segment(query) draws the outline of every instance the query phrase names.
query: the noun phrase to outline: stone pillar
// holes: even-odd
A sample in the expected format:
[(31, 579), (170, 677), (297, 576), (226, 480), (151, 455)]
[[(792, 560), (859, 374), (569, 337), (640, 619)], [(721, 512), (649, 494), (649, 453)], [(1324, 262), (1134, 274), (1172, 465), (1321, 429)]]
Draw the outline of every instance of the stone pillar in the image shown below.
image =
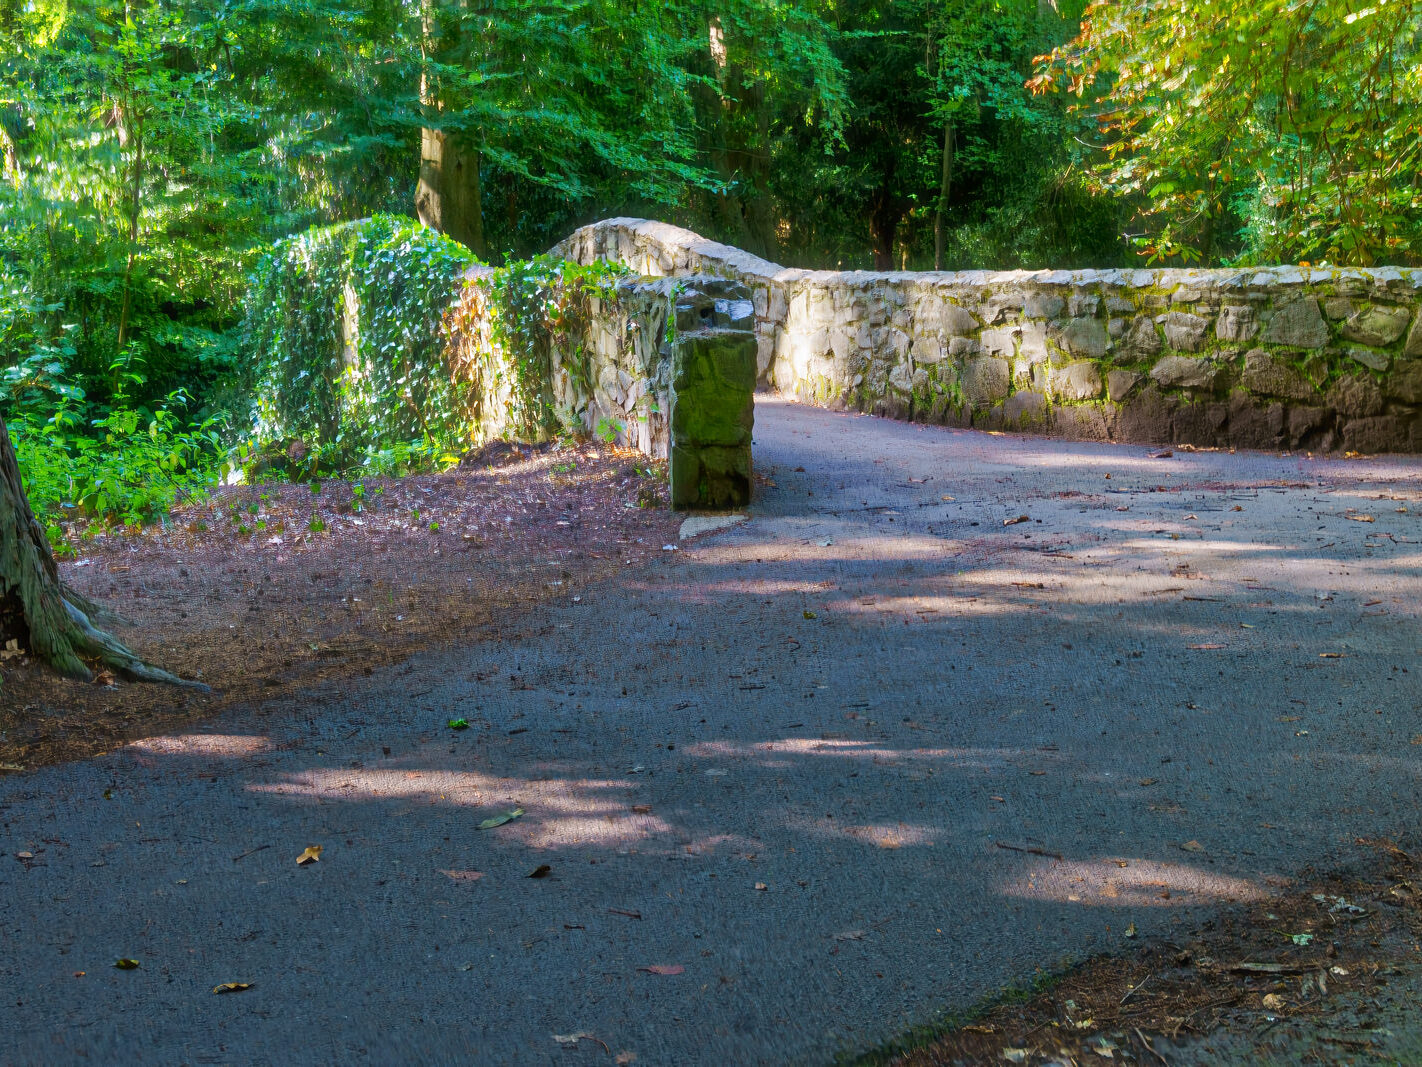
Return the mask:
[(676, 332), (670, 344), (671, 370), (670, 411), (670, 474), (672, 507), (680, 510), (737, 508), (749, 503), (752, 491), (752, 435), (757, 343), (754, 331), (754, 314), (748, 291), (735, 283), (694, 277), (676, 299)]

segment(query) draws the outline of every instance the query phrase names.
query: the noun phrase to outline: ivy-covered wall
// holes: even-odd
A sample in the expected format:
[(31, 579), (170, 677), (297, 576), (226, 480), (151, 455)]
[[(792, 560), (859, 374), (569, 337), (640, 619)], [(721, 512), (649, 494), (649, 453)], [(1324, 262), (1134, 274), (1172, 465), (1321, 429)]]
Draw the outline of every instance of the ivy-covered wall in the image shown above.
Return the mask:
[(555, 248), (554, 254), (584, 263), (607, 259), (646, 275), (714, 274), (738, 280), (754, 293), (760, 382), (805, 402), (963, 426), (1022, 430), (1090, 439), (1332, 451), (1422, 451), (1422, 270), (1308, 268), (921, 273), (826, 272), (791, 270), (663, 223), (614, 218), (579, 230)]
[(398, 471), (401, 457), (450, 460), (494, 437), (534, 443), (562, 433), (591, 433), (670, 461), (672, 498), (677, 507), (735, 507), (749, 500), (755, 363), (754, 316), (748, 291), (734, 282), (713, 278), (636, 278), (600, 259), (584, 265), (544, 257), (495, 269), (476, 263), (466, 249), (411, 220), (384, 216), (301, 234), (279, 244), (261, 263), (252, 281), (245, 340), (250, 358), (258, 462), (279, 463), (305, 473), (373, 466)]
[(261, 262), (252, 280), (245, 331), (255, 405), (254, 431), (259, 447), (303, 460), (311, 468), (341, 470), (411, 446), (452, 457), (495, 437), (539, 442), (561, 432), (587, 431), (666, 457), (670, 370), (662, 348), (679, 282), (669, 279), (641, 281), (602, 261), (585, 267), (544, 258), (496, 269), (478, 264), (466, 248), (407, 218), (382, 216), (300, 234), (281, 243)]

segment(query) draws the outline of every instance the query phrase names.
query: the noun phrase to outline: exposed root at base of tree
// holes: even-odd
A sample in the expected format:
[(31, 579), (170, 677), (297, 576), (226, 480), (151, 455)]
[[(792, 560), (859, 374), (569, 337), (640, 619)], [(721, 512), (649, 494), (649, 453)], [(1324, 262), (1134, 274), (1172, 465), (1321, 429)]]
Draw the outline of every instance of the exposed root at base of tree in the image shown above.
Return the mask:
[[(65, 596), (62, 601), (74, 630), (67, 637), (77, 656), (87, 656), (133, 680), (178, 685), (209, 692), (209, 687), (201, 683), (180, 678), (141, 659), (110, 634), (95, 627), (86, 613), (82, 611)], [(74, 676), (87, 681), (93, 674), (82, 661), (78, 661), (83, 673)]]
[(25, 639), (30, 651), (65, 676), (89, 681), (94, 674), (85, 660), (90, 659), (131, 679), (207, 689), (200, 683), (188, 682), (141, 659), (115, 637), (95, 626), (90, 617), (102, 619), (108, 614), (86, 598), (62, 585), (45, 533), (36, 520), (24, 492), (13, 447), (6, 426), (0, 420), (0, 638)]

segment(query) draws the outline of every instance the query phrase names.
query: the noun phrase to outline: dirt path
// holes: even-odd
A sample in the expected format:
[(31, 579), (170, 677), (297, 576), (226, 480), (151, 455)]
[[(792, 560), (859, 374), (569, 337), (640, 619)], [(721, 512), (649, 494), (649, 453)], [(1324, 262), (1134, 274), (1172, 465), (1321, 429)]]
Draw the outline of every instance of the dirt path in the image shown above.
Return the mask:
[[(1411, 460), (1335, 461), (1085, 445), (940, 430), (762, 402), (757, 409), (757, 465), (771, 480), (748, 523), (566, 596), (506, 614), (477, 643), (456, 645), (354, 684), (329, 684), (102, 757), (0, 780), (0, 891), (7, 903), (0, 989), (10, 1007), (0, 1057), (14, 1062), (129, 1061), (611, 1063), (819, 1063), (1067, 960), (1118, 947), (1129, 924), (1141, 939), (1170, 936), (1222, 904), (1266, 900), (1306, 867), (1354, 863), (1360, 836), (1416, 834), (1422, 703), (1418, 674), (1422, 470)], [(482, 831), (480, 821), (518, 808), (521, 817)], [(211, 995), (221, 982), (253, 982), (245, 993)], [(316, 865), (294, 862), (313, 843), (325, 849)]]
[(494, 620), (639, 564), (675, 536), (681, 519), (655, 503), (665, 492), (645, 456), (588, 442), (576, 447), (531, 449), (496, 443), (458, 469), (439, 475), (308, 484), (276, 483), (218, 489), (211, 499), (181, 506), (164, 525), (82, 539), (60, 568), (64, 580), (123, 618), (116, 630), (142, 654), (187, 678), (207, 682), (213, 693), (116, 684), (106, 673), (94, 685), (65, 681), (32, 661), (0, 655), (0, 766), (26, 768), (106, 751), (128, 740), (179, 728), (228, 708), (300, 692), (323, 681), (367, 676), (459, 636), (475, 641)]

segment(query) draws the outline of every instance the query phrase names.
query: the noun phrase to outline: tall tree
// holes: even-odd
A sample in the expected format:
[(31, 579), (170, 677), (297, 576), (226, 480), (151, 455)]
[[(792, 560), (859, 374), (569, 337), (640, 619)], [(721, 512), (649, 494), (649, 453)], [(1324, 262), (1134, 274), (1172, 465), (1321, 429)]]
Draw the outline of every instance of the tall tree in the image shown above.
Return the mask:
[(1095, 175), (1105, 187), (1139, 199), (1148, 231), (1140, 245), (1153, 259), (1274, 261), (1321, 260), (1353, 264), (1422, 259), (1422, 136), (1422, 3), (1413, 0), (1258, 0), (1248, 5), (1217, 0), (1099, 0), (1088, 9), (1078, 38), (1047, 56), (1032, 86), (1040, 92), (1062, 87), (1081, 95), (1103, 141)]

